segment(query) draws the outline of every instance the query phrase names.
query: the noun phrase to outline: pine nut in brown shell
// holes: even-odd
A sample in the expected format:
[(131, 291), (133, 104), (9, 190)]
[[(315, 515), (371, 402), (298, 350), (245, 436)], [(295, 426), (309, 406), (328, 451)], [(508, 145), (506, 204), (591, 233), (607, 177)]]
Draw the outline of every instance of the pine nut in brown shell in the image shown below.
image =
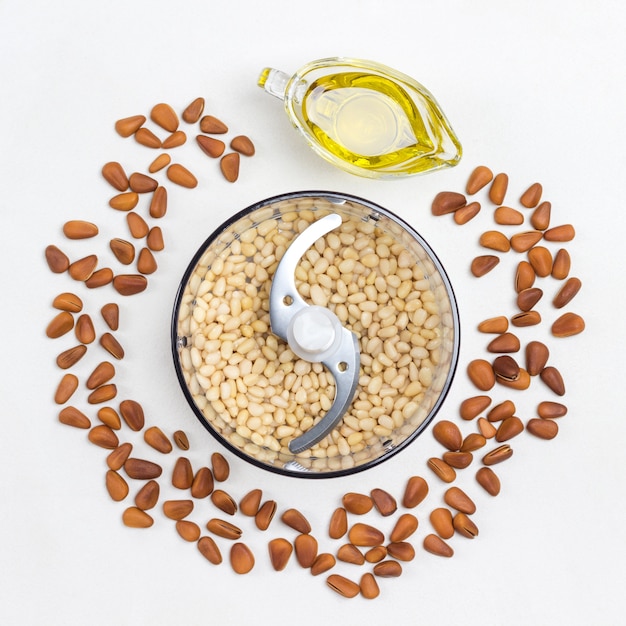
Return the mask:
[(491, 363), (483, 359), (475, 359), (468, 364), (467, 371), (468, 376), (473, 384), (481, 391), (487, 391), (493, 388), (495, 384), (495, 375)]
[(143, 409), (139, 403), (133, 400), (128, 399), (121, 402), (119, 406), (121, 416), (129, 428), (134, 431), (139, 431), (145, 426), (145, 418)]
[(444, 507), (438, 507), (432, 511), (429, 518), (432, 527), (439, 536), (444, 539), (449, 539), (454, 535), (453, 518), (451, 511)]
[(476, 474), (476, 480), (488, 494), (495, 497), (500, 493), (501, 485), (499, 478), (490, 467), (481, 467)]
[(575, 228), (570, 224), (565, 224), (547, 229), (544, 234), (545, 241), (558, 242), (567, 242), (573, 240), (575, 237)]
[(380, 595), (380, 590), (378, 585), (373, 574), (368, 572), (363, 574), (360, 580), (359, 584), (360, 592), (363, 598), (368, 599), (374, 599)]
[(173, 486), (182, 490), (188, 489), (191, 487), (193, 480), (193, 471), (191, 463), (189, 459), (185, 457), (179, 457), (176, 461), (173, 468), (171, 481)]
[(176, 530), (182, 539), (189, 542), (195, 542), (199, 539), (201, 534), (201, 530), (199, 526), (195, 523), (191, 521), (187, 520), (177, 520), (175, 526)]
[[(500, 206), (494, 210), (494, 221), (500, 225), (520, 225), (524, 223), (524, 217), (522, 213), (508, 206)], [(509, 249), (510, 247), (510, 241), (509, 243)]]
[(525, 350), (526, 368), (530, 376), (534, 376), (539, 375), (546, 365), (549, 358), (549, 350), (547, 346), (541, 342), (537, 341), (530, 341), (527, 345)]
[(462, 435), (458, 427), (455, 423), (448, 420), (439, 420), (432, 429), (433, 435), (438, 442), (449, 450), (453, 451), (460, 449), (462, 442)]
[(96, 367), (89, 376), (86, 382), (86, 387), (92, 391), (101, 385), (106, 383), (112, 379), (115, 375), (115, 368), (109, 361), (104, 361), (97, 365)]
[(575, 277), (571, 277), (564, 283), (553, 299), (553, 306), (558, 309), (562, 308), (570, 302), (577, 294), (580, 290), (582, 286), (581, 280)]
[(105, 479), (105, 483), (107, 491), (112, 499), (115, 501), (121, 501), (125, 499), (129, 492), (129, 488), (127, 483), (122, 476), (115, 471), (110, 469), (106, 472)]
[(464, 439), (461, 448), (461, 452), (466, 453), (475, 451), (481, 448), (486, 444), (486, 440), (481, 434), (477, 433), (469, 433)]
[(95, 270), (98, 262), (98, 259), (96, 255), (92, 254), (70, 263), (68, 270), (69, 275), (75, 280), (80, 281), (84, 281), (88, 280)]
[(255, 155), (255, 147), (253, 143), (250, 138), (244, 135), (238, 135), (231, 140), (230, 144), (230, 148), (243, 155), (249, 157)]
[(476, 512), (476, 505), (464, 491), (457, 487), (451, 487), (444, 493), (444, 501), (451, 507), (461, 512), (471, 515)]
[(147, 528), (152, 526), (154, 522), (153, 518), (147, 513), (137, 507), (129, 507), (123, 512), (122, 519), (124, 525), (134, 528)]
[(201, 117), (204, 110), (205, 102), (204, 98), (198, 97), (193, 100), (184, 110), (182, 114), (182, 118), (186, 123), (190, 124), (194, 124), (199, 121)]
[(548, 366), (543, 369), (539, 375), (542, 381), (556, 394), (560, 396), (565, 395), (565, 385), (562, 377), (559, 371), (554, 366)]
[(118, 330), (119, 326), (119, 307), (117, 303), (108, 303), (103, 305), (101, 309), (101, 315), (103, 319), (109, 328), (113, 331)]
[(475, 538), (479, 533), (478, 528), (471, 518), (464, 513), (460, 512), (453, 517), (453, 526), (455, 531), (462, 536), (469, 539)]
[(532, 310), (530, 311), (526, 311), (516, 314), (511, 317), (511, 324), (516, 327), (523, 327), (534, 326), (540, 323), (542, 319), (540, 314), (536, 311)]
[(496, 422), (501, 421), (505, 419), (514, 415), (516, 410), (516, 406), (512, 400), (506, 400), (494, 406), (486, 415), (487, 419), (491, 422)]
[(219, 119), (214, 116), (210, 115), (206, 115), (200, 119), (200, 128), (203, 133), (214, 134), (224, 134), (228, 132), (228, 126), (223, 122)]
[(509, 459), (513, 455), (513, 451), (508, 444), (504, 444), (487, 453), (482, 460), (483, 464), (487, 466), (491, 466), (505, 461)]
[(548, 419), (552, 419), (562, 417), (566, 415), (568, 410), (566, 406), (560, 403), (555, 402), (551, 401), (543, 401), (539, 403), (537, 409), (537, 413), (541, 418)]
[(157, 219), (164, 217), (167, 212), (168, 200), (167, 189), (162, 186), (158, 186), (153, 193), (149, 206), (149, 215), (154, 218)]
[(129, 178), (129, 183), (131, 191), (138, 193), (146, 193), (154, 191), (157, 187), (158, 183), (155, 179), (140, 172), (133, 172)]
[(71, 313), (77, 313), (81, 311), (83, 307), (83, 301), (76, 295), (69, 292), (64, 292), (55, 297), (52, 303), (53, 308)]
[(310, 569), (311, 575), (316, 576), (331, 570), (335, 566), (336, 562), (335, 558), (332, 554), (328, 553), (322, 553), (317, 556)]
[(197, 545), (199, 552), (210, 562), (215, 565), (221, 564), (223, 559), (220, 551), (216, 543), (211, 537), (203, 536), (198, 540)]
[(512, 389), (520, 390), (524, 390), (529, 388), (531, 381), (531, 377), (525, 369), (520, 367), (518, 378), (510, 380), (502, 377), (497, 377), (497, 383), (502, 386)]
[(142, 292), (146, 289), (148, 284), (145, 276), (138, 274), (122, 274), (116, 276), (113, 280), (113, 286), (120, 295), (125, 296), (131, 296)]
[(66, 406), (58, 413), (58, 418), (61, 423), (70, 426), (81, 429), (89, 429), (91, 426), (91, 422), (87, 416), (81, 411), (75, 407), (71, 406)]
[(462, 419), (467, 420), (472, 420), (489, 407), (491, 403), (491, 397), (484, 395), (469, 397), (463, 401), (460, 406), (459, 413)]
[(543, 236), (543, 232), (534, 230), (515, 234), (510, 238), (511, 248), (517, 252), (527, 252), (541, 240)]
[(551, 274), (553, 262), (552, 256), (549, 250), (543, 246), (536, 246), (528, 251), (528, 259), (535, 272), (536, 275), (540, 277), (546, 277)]
[(549, 228), (551, 215), (551, 203), (547, 201), (542, 202), (536, 207), (531, 216), (531, 224), (534, 229), (544, 231)]
[(146, 243), (149, 249), (155, 252), (160, 251), (164, 249), (164, 241), (162, 231), (160, 227), (155, 226), (150, 229), (146, 239)]
[(262, 489), (253, 489), (242, 498), (239, 504), (239, 509), (242, 514), (253, 518), (258, 512), (262, 498)]
[(553, 420), (537, 418), (532, 418), (527, 422), (526, 427), (529, 433), (541, 439), (550, 440), (557, 436), (559, 428), (557, 423)]
[(420, 476), (413, 476), (408, 479), (403, 495), (402, 504), (405, 508), (415, 508), (425, 499), (428, 494), (429, 488), (427, 482)]
[(428, 460), (427, 465), (436, 476), (446, 483), (452, 483), (456, 478), (456, 473), (454, 469), (443, 460), (435, 457), (433, 457)]
[(227, 480), (230, 474), (230, 467), (228, 462), (224, 456), (220, 452), (216, 452), (211, 454), (211, 460), (212, 470), (215, 481), (219, 482), (223, 482)]
[(342, 501), (343, 507), (350, 513), (358, 515), (362, 515), (368, 513), (373, 507), (373, 501), (368, 495), (352, 492), (344, 494)]
[(498, 265), (500, 261), (499, 257), (492, 255), (481, 255), (474, 258), (471, 263), (470, 268), (471, 273), (476, 277), (482, 277), (488, 273)]
[(173, 447), (170, 440), (160, 428), (156, 426), (152, 426), (144, 431), (144, 441), (150, 446), (156, 450), (164, 454), (167, 454), (172, 451)]
[(330, 520), (328, 534), (331, 539), (338, 539), (342, 537), (346, 534), (348, 528), (347, 515), (346, 510), (339, 506), (333, 513)]
[(104, 402), (108, 402), (117, 396), (117, 388), (115, 384), (110, 383), (102, 385), (94, 390), (88, 395), (87, 400), (89, 404), (99, 404)]
[(309, 568), (313, 565), (318, 553), (318, 542), (311, 534), (299, 534), (294, 541), (294, 549), (296, 558), (301, 567), (305, 568)]
[(209, 531), (216, 535), (226, 539), (235, 540), (239, 539), (243, 535), (243, 531), (235, 525), (225, 520), (214, 518), (208, 521), (206, 526)]
[(158, 482), (154, 480), (150, 480), (144, 484), (135, 496), (135, 506), (145, 511), (154, 508), (157, 504), (160, 493), (160, 487)]
[(288, 563), (293, 552), (293, 546), (289, 541), (283, 538), (274, 538), (268, 544), (268, 548), (270, 559), (272, 566), (275, 571), (280, 571), (284, 570)]
[(360, 592), (360, 588), (358, 584), (339, 574), (330, 574), (326, 581), (328, 586), (334, 591), (340, 595), (347, 598), (355, 598)]
[(189, 450), (189, 446), (190, 447), (188, 438), (185, 432), (181, 430), (176, 430), (173, 435), (173, 438), (176, 445), (179, 449), (184, 451)]
[(65, 236), (70, 239), (77, 240), (91, 238), (97, 235), (99, 231), (98, 227), (93, 223), (81, 220), (72, 220), (65, 222), (62, 229)]
[(559, 249), (555, 255), (551, 274), (554, 279), (561, 280), (565, 279), (569, 273), (571, 265), (571, 259), (569, 253), (564, 249)]
[(132, 452), (133, 447), (131, 443), (127, 442), (121, 444), (116, 448), (107, 456), (106, 461), (108, 467), (116, 471), (122, 468)]
[(384, 536), (382, 532), (368, 524), (357, 522), (348, 531), (349, 542), (356, 546), (364, 547), (371, 547), (381, 545), (384, 540)]
[(497, 334), (501, 334), (507, 331), (509, 326), (508, 318), (504, 316), (498, 316), (486, 319), (479, 323), (477, 328), (479, 332), (484, 333), (492, 334), (493, 333)]
[(92, 443), (103, 448), (113, 450), (119, 446), (119, 439), (115, 432), (107, 425), (101, 424), (93, 427), (88, 434), (88, 440)]
[(569, 312), (562, 315), (552, 323), (551, 329), (552, 335), (559, 338), (569, 337), (583, 332), (585, 328), (585, 322), (581, 316), (573, 312)]
[(385, 578), (399, 577), (402, 573), (402, 568), (401, 564), (396, 561), (392, 560), (387, 560), (376, 564), (373, 569), (374, 576)]
[(90, 344), (95, 340), (96, 336), (94, 325), (91, 318), (88, 314), (84, 313), (77, 318), (75, 328), (75, 335), (78, 341), (83, 344)]
[(101, 407), (97, 413), (98, 419), (104, 424), (110, 428), (114, 430), (119, 430), (121, 427), (121, 419), (118, 413), (111, 407)]
[(445, 192), (439, 192), (435, 197), (431, 206), (431, 211), (434, 216), (440, 216), (446, 214), (452, 213), (467, 205), (466, 197), (462, 194), (455, 192), (443, 191)]
[(508, 332), (499, 335), (490, 342), (487, 347), (487, 350), (492, 353), (514, 353), (520, 350), (520, 342), (518, 336)]
[(536, 207), (539, 203), (541, 199), (542, 191), (542, 185), (539, 183), (533, 183), (523, 192), (520, 198), (520, 202), (524, 207), (528, 208), (532, 208)]
[(259, 530), (264, 531), (270, 526), (276, 511), (277, 505), (274, 500), (268, 500), (260, 507), (255, 517), (255, 524)]
[(194, 509), (194, 504), (192, 500), (168, 500), (163, 503), (162, 507), (164, 515), (170, 519), (175, 520), (185, 519)]
[(511, 416), (502, 421), (496, 433), (495, 439), (499, 442), (503, 442), (508, 441), (523, 432), (524, 428), (523, 422), (516, 416)]
[[(388, 544), (386, 548), (388, 555), (397, 560), (408, 562), (413, 560), (415, 556), (415, 549), (411, 543), (402, 541), (404, 542), (392, 542)], [(366, 559), (367, 561), (367, 554)]]
[(54, 397), (55, 403), (61, 405), (66, 403), (72, 396), (78, 387), (79, 381), (77, 377), (73, 374), (67, 373), (61, 379), (57, 387)]
[(466, 193), (469, 195), (473, 195), (488, 185), (492, 181), (494, 176), (492, 170), (486, 166), (482, 165), (478, 165), (471, 173), (466, 184)]
[(473, 455), (469, 452), (465, 451), (449, 451), (444, 453), (442, 457), (445, 462), (452, 467), (456, 469), (464, 469), (470, 465), (473, 459)]
[(166, 171), (167, 178), (172, 182), (186, 188), (195, 188), (198, 184), (197, 178), (186, 168), (180, 164), (174, 163), (169, 166)]
[(126, 212), (130, 211), (136, 207), (139, 201), (139, 197), (137, 193), (132, 191), (123, 192), (112, 197), (109, 201), (109, 206), (114, 209), (119, 211)]
[(386, 491), (379, 488), (375, 488), (370, 493), (374, 506), (380, 514), (384, 517), (392, 515), (397, 509), (397, 503), (394, 497)]
[(45, 256), (49, 269), (54, 273), (62, 273), (68, 270), (70, 263), (69, 259), (65, 253), (60, 250), (56, 245), (48, 245), (45, 250)]
[(113, 162), (108, 162), (101, 168), (102, 175), (108, 183), (120, 192), (124, 192), (128, 190), (129, 186), (129, 180), (123, 168), (119, 162), (111, 161)]
[(158, 268), (156, 260), (149, 248), (144, 247), (140, 250), (137, 261), (137, 271), (145, 275), (149, 275), (155, 272)]
[(504, 201), (508, 186), (508, 175), (504, 173), (499, 173), (494, 177), (489, 190), (489, 198), (495, 205), (501, 205)]
[(532, 287), (535, 281), (536, 277), (534, 270), (528, 261), (521, 261), (518, 265), (516, 271), (514, 283), (515, 291), (519, 293), (524, 290)]
[(476, 202), (471, 202), (465, 206), (460, 208), (453, 213), (453, 219), (455, 223), (459, 225), (463, 225), (467, 223), (471, 220), (480, 212), (481, 208), (480, 203)]
[(162, 473), (162, 469), (160, 465), (147, 460), (131, 457), (129, 457), (124, 464), (124, 470), (130, 478), (142, 480), (146, 480), (158, 478)]
[(363, 554), (357, 547), (350, 543), (340, 546), (337, 552), (337, 559), (344, 562), (357, 565), (361, 565), (365, 563), (365, 558)]
[(157, 149), (161, 148), (162, 143), (158, 136), (148, 129), (144, 127), (137, 130), (134, 134), (134, 139), (140, 144), (148, 148)]
[(118, 134), (123, 137), (129, 137), (135, 133), (146, 121), (146, 117), (142, 115), (136, 115), (117, 120), (115, 123), (115, 129)]
[(182, 130), (177, 130), (164, 139), (162, 143), (162, 149), (170, 149), (178, 147), (182, 145), (186, 142), (187, 138), (186, 134)]
[(100, 268), (92, 273), (90, 277), (84, 281), (86, 287), (90, 289), (98, 288), (112, 283), (114, 276), (113, 271), (109, 268)]
[(311, 525), (301, 512), (293, 508), (285, 510), (280, 518), (283, 523), (302, 534), (307, 534), (311, 532)]
[(454, 552), (452, 548), (445, 541), (435, 534), (428, 534), (423, 541), (423, 546), (425, 550), (434, 555), (449, 558), (453, 556)]
[(80, 361), (87, 351), (87, 347), (81, 344), (62, 352), (56, 357), (56, 363), (58, 367), (65, 370), (68, 369)]
[(365, 559), (369, 563), (376, 563), (381, 561), (387, 557), (388, 552), (387, 547), (380, 545), (382, 546), (375, 546), (366, 551), (364, 555)]
[(530, 287), (519, 292), (517, 296), (517, 306), (522, 311), (530, 311), (539, 301), (543, 297), (543, 292), (540, 288), (534, 287)]
[(218, 158), (225, 152), (226, 145), (223, 141), (203, 135), (196, 136), (196, 141), (201, 150), (208, 156), (212, 158)]
[(214, 481), (212, 473), (208, 467), (202, 467), (195, 473), (191, 488), (191, 496), (198, 499), (202, 499), (210, 496), (214, 489)]
[(502, 233), (498, 231), (486, 231), (479, 237), (479, 244), (483, 247), (502, 252), (508, 252), (510, 248), (510, 243), (508, 238)]
[(171, 159), (170, 154), (164, 153), (156, 157), (148, 167), (148, 171), (151, 173), (155, 173), (161, 170), (171, 163)]
[(507, 354), (501, 355), (495, 358), (492, 365), (493, 370), (497, 380), (514, 381), (518, 379), (520, 375), (520, 367), (513, 357)]
[(221, 157), (220, 162), (220, 169), (224, 177), (227, 181), (233, 183), (239, 178), (240, 156), (238, 152), (232, 152)]
[(241, 575), (249, 573), (254, 567), (255, 561), (254, 555), (248, 546), (240, 542), (233, 544), (230, 550), (230, 561), (233, 571)]
[(105, 332), (100, 337), (99, 343), (108, 353), (116, 359), (120, 360), (124, 357), (125, 353), (123, 348), (117, 340), (111, 333)]
[(390, 534), (390, 542), (402, 542), (409, 538), (418, 528), (418, 519), (412, 513), (405, 513), (400, 516)]

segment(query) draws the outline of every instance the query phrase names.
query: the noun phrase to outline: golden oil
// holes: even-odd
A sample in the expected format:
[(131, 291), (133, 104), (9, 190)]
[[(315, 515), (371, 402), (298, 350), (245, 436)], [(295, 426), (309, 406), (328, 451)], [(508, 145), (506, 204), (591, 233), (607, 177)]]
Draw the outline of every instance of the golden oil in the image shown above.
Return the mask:
[(461, 146), (443, 113), (430, 93), (415, 81), (386, 67), (368, 62), (342, 59), (327, 59), (307, 65), (290, 78), (281, 72), (265, 69), (258, 83), (274, 95), (284, 98), (287, 111), (295, 125), (320, 155), (344, 169), (363, 176), (386, 177), (415, 174), (454, 165), (461, 159)]

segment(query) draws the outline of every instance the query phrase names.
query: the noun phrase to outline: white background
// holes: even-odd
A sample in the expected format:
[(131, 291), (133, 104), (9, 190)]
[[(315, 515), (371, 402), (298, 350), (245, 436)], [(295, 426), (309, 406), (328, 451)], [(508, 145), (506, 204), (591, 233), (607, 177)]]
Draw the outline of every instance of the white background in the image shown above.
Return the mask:
[[(0, 451), (0, 624), (316, 624), (329, 621), (347, 624), (613, 625), (624, 624), (625, 503), (623, 378), (624, 374), (624, 216), (626, 11), (622, 2), (476, 0), (472, 2), (373, 1), (263, 2), (158, 1), (59, 2), (0, 0), (0, 178), (3, 363)], [(379, 203), (410, 221), (432, 245), (448, 270), (458, 297), (464, 332), (459, 373), (441, 416), (456, 420), (459, 401), (474, 393), (463, 371), (469, 359), (484, 356), (485, 337), (475, 332), (476, 323), (487, 316), (513, 313), (511, 282), (517, 255), (507, 255), (495, 271), (478, 281), (467, 270), (481, 232), (494, 226), (489, 205), (465, 228), (430, 214), (430, 201), (439, 190), (462, 191), (469, 172), (481, 162), (510, 175), (509, 201), (514, 206), (526, 185), (539, 180), (553, 206), (553, 223), (574, 223), (578, 235), (569, 247), (583, 290), (570, 306), (588, 321), (584, 335), (559, 341), (549, 339), (548, 322), (519, 336), (550, 340), (552, 361), (566, 377), (568, 413), (555, 440), (545, 443), (525, 433), (512, 443), (516, 455), (498, 469), (504, 489), (496, 499), (482, 494), (469, 468), (459, 482), (477, 499), (478, 539), (453, 538), (454, 558), (445, 561), (419, 548), (429, 528), (428, 511), (439, 503), (440, 487), (433, 477), (429, 502), (419, 509), (418, 555), (398, 580), (382, 580), (380, 598), (343, 600), (292, 560), (284, 573), (272, 572), (265, 548), (270, 537), (295, 535), (277, 519), (264, 535), (238, 517), (258, 562), (249, 576), (235, 576), (227, 563), (214, 568), (178, 536), (158, 509), (154, 528), (142, 531), (125, 528), (119, 519), (126, 503), (114, 503), (104, 490), (105, 451), (88, 443), (85, 433), (58, 424), (53, 394), (61, 375), (53, 360), (73, 339), (48, 340), (43, 331), (55, 312), (49, 304), (57, 293), (77, 287), (69, 278), (51, 274), (43, 258), (44, 247), (54, 242), (74, 258), (96, 251), (103, 266), (113, 261), (106, 244), (111, 237), (127, 237), (123, 216), (106, 207), (112, 190), (99, 174), (105, 161), (118, 160), (131, 170), (145, 171), (153, 152), (115, 134), (112, 123), (166, 101), (180, 111), (197, 95), (207, 98), (207, 110), (256, 142), (257, 156), (243, 160), (239, 182), (231, 186), (192, 141), (174, 154), (199, 176), (197, 190), (172, 189), (163, 228), (167, 245), (146, 293), (122, 301), (111, 288), (81, 293), (101, 332), (98, 307), (109, 299), (122, 302), (120, 337), (128, 356), (118, 365), (119, 398), (134, 398), (144, 405), (149, 422), (169, 431), (186, 429), (193, 444), (188, 456), (198, 468), (218, 447), (188, 411), (175, 379), (169, 348), (169, 317), (179, 278), (199, 244), (227, 217), (258, 200), (283, 192), (315, 188), (354, 193)], [(254, 85), (265, 65), (292, 72), (308, 61), (329, 56), (351, 56), (379, 61), (415, 77), (434, 93), (464, 145), (464, 157), (457, 169), (394, 182), (370, 181), (342, 173), (315, 156), (290, 126), (280, 104)], [(295, 506), (308, 516), (324, 551), (338, 547), (325, 538), (328, 519), (344, 492), (384, 487), (399, 498), (408, 475), (430, 476), (424, 461), (442, 451), (428, 432), (409, 449), (376, 469), (345, 479), (304, 481), (271, 475), (229, 455), (233, 475), (226, 487), (237, 498), (256, 486), (283, 508)], [(96, 240), (75, 243), (64, 240), (60, 226), (71, 218), (97, 222), (101, 233)], [(530, 418), (538, 399), (549, 398), (539, 382), (515, 398), (522, 418)], [(95, 348), (75, 370), (84, 376), (105, 354)], [(546, 278), (543, 311), (547, 320), (556, 317), (548, 302), (557, 286)], [(358, 578), (362, 571), (347, 566), (336, 570)], [(73, 401), (86, 405), (83, 386)], [(369, 517), (386, 531), (389, 520)], [(167, 474), (174, 459), (163, 460)]]

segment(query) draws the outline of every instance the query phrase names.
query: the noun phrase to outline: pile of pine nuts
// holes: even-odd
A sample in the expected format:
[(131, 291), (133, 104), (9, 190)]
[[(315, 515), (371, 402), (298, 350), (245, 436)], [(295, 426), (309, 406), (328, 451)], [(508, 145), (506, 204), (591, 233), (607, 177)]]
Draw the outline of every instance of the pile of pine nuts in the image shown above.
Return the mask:
[(296, 357), (286, 344), (270, 332), (269, 295), (273, 273), (293, 238), (317, 219), (332, 211), (344, 213), (341, 227), (321, 238), (307, 251), (295, 271), (296, 285), (303, 299), (333, 311), (345, 327), (357, 334), (361, 358), (359, 389), (340, 426), (313, 448), (294, 457), (302, 467), (313, 471), (346, 470), (366, 463), (385, 453), (385, 446), (397, 446), (420, 426), (438, 398), (450, 372), (454, 339), (453, 318), (449, 296), (431, 261), (423, 260), (378, 222), (364, 220), (365, 207), (348, 202), (338, 207), (325, 198), (296, 197), (261, 208), (212, 242), (190, 276), (180, 304), (178, 332), (183, 344), (180, 348), (181, 369), (194, 402), (208, 422), (234, 446), (259, 461), (281, 467), (294, 458), (287, 448), (290, 440), (306, 431), (329, 411), (335, 394), (334, 381), (321, 364), (312, 364)]

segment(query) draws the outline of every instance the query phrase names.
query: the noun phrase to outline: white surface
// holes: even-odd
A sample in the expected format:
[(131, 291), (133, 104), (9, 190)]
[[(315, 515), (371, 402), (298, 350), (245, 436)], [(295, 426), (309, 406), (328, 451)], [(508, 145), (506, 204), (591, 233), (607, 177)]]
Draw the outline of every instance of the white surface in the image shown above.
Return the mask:
[[(625, 545), (624, 439), (626, 430), (622, 398), (625, 337), (623, 172), (625, 163), (624, 4), (619, 2), (554, 1), (537, 3), (485, 0), (470, 2), (361, 1), (277, 2), (56, 2), (3, 0), (0, 4), (1, 231), (4, 369), (2, 387), (0, 624), (317, 624), (321, 621), (350, 624), (579, 625), (624, 623)], [(281, 574), (271, 572), (265, 549), (270, 536), (294, 536), (276, 520), (265, 536), (244, 519), (244, 535), (257, 554), (257, 566), (248, 576), (235, 576), (227, 564), (214, 568), (179, 538), (158, 512), (155, 527), (144, 532), (124, 528), (119, 519), (125, 504), (111, 502), (104, 489), (105, 452), (87, 443), (85, 434), (58, 424), (52, 396), (61, 375), (53, 359), (72, 339), (48, 340), (44, 334), (54, 296), (74, 284), (47, 271), (43, 248), (53, 242), (77, 257), (97, 247), (103, 264), (113, 262), (105, 244), (110, 237), (127, 237), (123, 217), (106, 207), (112, 190), (100, 176), (101, 165), (110, 159), (145, 172), (153, 152), (114, 134), (115, 119), (148, 111), (156, 102), (167, 101), (180, 110), (199, 94), (207, 98), (207, 110), (256, 142), (257, 157), (242, 160), (240, 181), (230, 186), (192, 142), (174, 154), (201, 179), (196, 191), (170, 189), (170, 208), (162, 223), (167, 244), (147, 293), (122, 301), (120, 338), (129, 356), (117, 366), (120, 395), (141, 401), (151, 422), (171, 431), (183, 426), (192, 441), (190, 457), (197, 468), (217, 447), (187, 410), (170, 364), (169, 312), (180, 277), (195, 249), (222, 220), (257, 200), (286, 191), (314, 188), (354, 193), (386, 206), (412, 223), (437, 251), (453, 280), (464, 324), (460, 371), (441, 415), (455, 418), (459, 401), (474, 393), (462, 371), (469, 360), (484, 353), (485, 338), (473, 330), (480, 319), (513, 310), (511, 280), (516, 257), (511, 256), (482, 281), (470, 278), (468, 268), (479, 234), (493, 224), (486, 211), (464, 229), (429, 213), (433, 195), (442, 189), (462, 190), (471, 168), (482, 163), (511, 175), (509, 197), (514, 201), (528, 184), (539, 180), (553, 206), (553, 223), (572, 222), (578, 235), (569, 247), (584, 287), (571, 308), (585, 316), (588, 330), (581, 336), (553, 343), (553, 359), (565, 375), (569, 410), (556, 440), (546, 443), (525, 435), (512, 442), (516, 456), (499, 469), (504, 492), (496, 499), (481, 495), (470, 472), (460, 482), (477, 498), (480, 536), (473, 541), (454, 538), (455, 557), (444, 561), (420, 551), (399, 580), (381, 580), (382, 596), (374, 602), (342, 599), (293, 561)], [(463, 162), (453, 170), (396, 182), (369, 181), (336, 170), (313, 154), (290, 127), (279, 103), (254, 85), (259, 72), (266, 64), (290, 72), (312, 59), (337, 55), (371, 58), (414, 76), (435, 94), (465, 146)], [(334, 549), (324, 538), (328, 518), (343, 492), (383, 487), (400, 497), (407, 476), (418, 473), (430, 478), (424, 459), (440, 450), (428, 433), (407, 451), (370, 472), (339, 480), (302, 482), (269, 475), (230, 456), (233, 474), (227, 488), (237, 497), (257, 486), (282, 507), (297, 506), (311, 519), (323, 549)], [(96, 242), (65, 242), (60, 229), (64, 221), (78, 218), (96, 222), (102, 231)], [(98, 306), (117, 297), (109, 288), (85, 294), (98, 325)], [(537, 398), (528, 392), (519, 409), (528, 418)], [(420, 508), (419, 542), (428, 529), (428, 508)], [(76, 370), (86, 375), (96, 363), (94, 356)]]

